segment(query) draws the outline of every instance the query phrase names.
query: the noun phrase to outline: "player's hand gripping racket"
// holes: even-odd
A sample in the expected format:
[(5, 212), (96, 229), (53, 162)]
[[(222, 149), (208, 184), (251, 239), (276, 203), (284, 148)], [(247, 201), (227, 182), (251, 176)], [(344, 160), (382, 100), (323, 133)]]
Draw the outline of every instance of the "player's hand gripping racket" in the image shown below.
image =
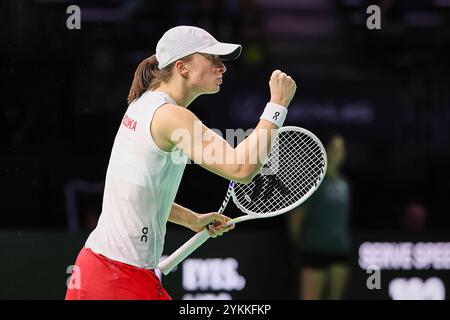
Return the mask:
[[(309, 131), (299, 127), (287, 126), (279, 129), (270, 154), (264, 166), (248, 185), (231, 181), (225, 198), (218, 212), (222, 214), (231, 196), (237, 207), (246, 215), (228, 221), (227, 225), (233, 224), (252, 219), (273, 217), (290, 211), (305, 201), (320, 185), (325, 175), (327, 167), (327, 157), (325, 149), (319, 139)], [(158, 267), (164, 274), (168, 274), (171, 270), (206, 241), (210, 237), (206, 228), (194, 236), (167, 258), (159, 263)]]

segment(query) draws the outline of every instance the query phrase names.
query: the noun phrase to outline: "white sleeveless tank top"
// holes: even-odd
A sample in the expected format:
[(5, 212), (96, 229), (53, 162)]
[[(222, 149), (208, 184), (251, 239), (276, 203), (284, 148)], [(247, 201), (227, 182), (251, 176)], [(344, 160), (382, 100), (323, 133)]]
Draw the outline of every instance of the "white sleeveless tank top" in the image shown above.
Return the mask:
[(162, 92), (154, 91), (148, 91), (129, 105), (115, 138), (106, 175), (103, 199), (102, 210), (97, 226), (92, 232), (86, 242), (85, 246), (95, 252), (117, 261), (142, 268), (151, 269), (156, 267), (162, 254), (167, 222), (188, 158), (179, 151), (165, 152), (156, 145), (150, 133), (150, 125), (155, 111), (162, 105), (167, 103), (176, 104), (170, 96)]

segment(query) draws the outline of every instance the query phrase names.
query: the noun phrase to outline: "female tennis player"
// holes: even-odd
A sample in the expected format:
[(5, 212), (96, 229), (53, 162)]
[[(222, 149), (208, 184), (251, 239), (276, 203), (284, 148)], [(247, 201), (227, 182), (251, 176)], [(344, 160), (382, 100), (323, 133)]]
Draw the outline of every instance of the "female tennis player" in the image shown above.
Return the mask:
[[(216, 212), (200, 214), (178, 205), (174, 201), (188, 157), (206, 169), (227, 179), (247, 183), (257, 174), (268, 155), (277, 129), (282, 126), (287, 113), (287, 108), (296, 90), (296, 84), (289, 76), (278, 70), (274, 71), (269, 81), (271, 100), (266, 106), (254, 131), (234, 149), (222, 137), (202, 124), (198, 118), (187, 108), (199, 95), (219, 92), (226, 68), (222, 61), (236, 59), (241, 53), (241, 45), (219, 42), (205, 30), (190, 26), (180, 26), (168, 30), (157, 43), (156, 54), (141, 62), (136, 70), (128, 98), (129, 105), (116, 135), (107, 170), (101, 214), (97, 225), (90, 235), (77, 258), (65, 299), (145, 299), (171, 299), (154, 272), (162, 254), (167, 220), (197, 232), (208, 226), (210, 236), (216, 238), (234, 227), (224, 227), (229, 218)], [(202, 152), (212, 144), (224, 156), (213, 161), (205, 161)], [(200, 127), (203, 135), (209, 139), (195, 139), (195, 127)], [(256, 161), (251, 161), (251, 154), (259, 153)]]

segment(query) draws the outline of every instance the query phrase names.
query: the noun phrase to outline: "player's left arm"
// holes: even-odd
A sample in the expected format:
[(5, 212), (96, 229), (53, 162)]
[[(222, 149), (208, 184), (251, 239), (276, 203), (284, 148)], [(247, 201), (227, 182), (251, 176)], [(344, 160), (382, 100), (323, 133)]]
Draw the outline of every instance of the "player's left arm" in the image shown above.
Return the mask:
[(169, 217), (170, 222), (184, 226), (196, 232), (201, 231), (204, 227), (208, 225), (212, 222), (216, 222), (211, 226), (209, 228), (209, 233), (212, 238), (219, 236), (228, 231), (234, 228), (234, 225), (227, 227), (225, 225), (229, 218), (216, 212), (212, 212), (203, 214), (196, 213), (191, 210), (184, 207), (178, 204), (173, 203)]

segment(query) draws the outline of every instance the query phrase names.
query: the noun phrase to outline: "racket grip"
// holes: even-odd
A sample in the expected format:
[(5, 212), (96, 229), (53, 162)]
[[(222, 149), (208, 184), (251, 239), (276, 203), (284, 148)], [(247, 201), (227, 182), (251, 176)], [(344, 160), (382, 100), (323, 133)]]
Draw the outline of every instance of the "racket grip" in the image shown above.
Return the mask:
[(158, 264), (158, 268), (162, 271), (165, 276), (176, 266), (181, 262), (194, 251), (210, 238), (209, 234), (206, 228), (196, 234), (192, 237), (172, 254), (167, 258)]

